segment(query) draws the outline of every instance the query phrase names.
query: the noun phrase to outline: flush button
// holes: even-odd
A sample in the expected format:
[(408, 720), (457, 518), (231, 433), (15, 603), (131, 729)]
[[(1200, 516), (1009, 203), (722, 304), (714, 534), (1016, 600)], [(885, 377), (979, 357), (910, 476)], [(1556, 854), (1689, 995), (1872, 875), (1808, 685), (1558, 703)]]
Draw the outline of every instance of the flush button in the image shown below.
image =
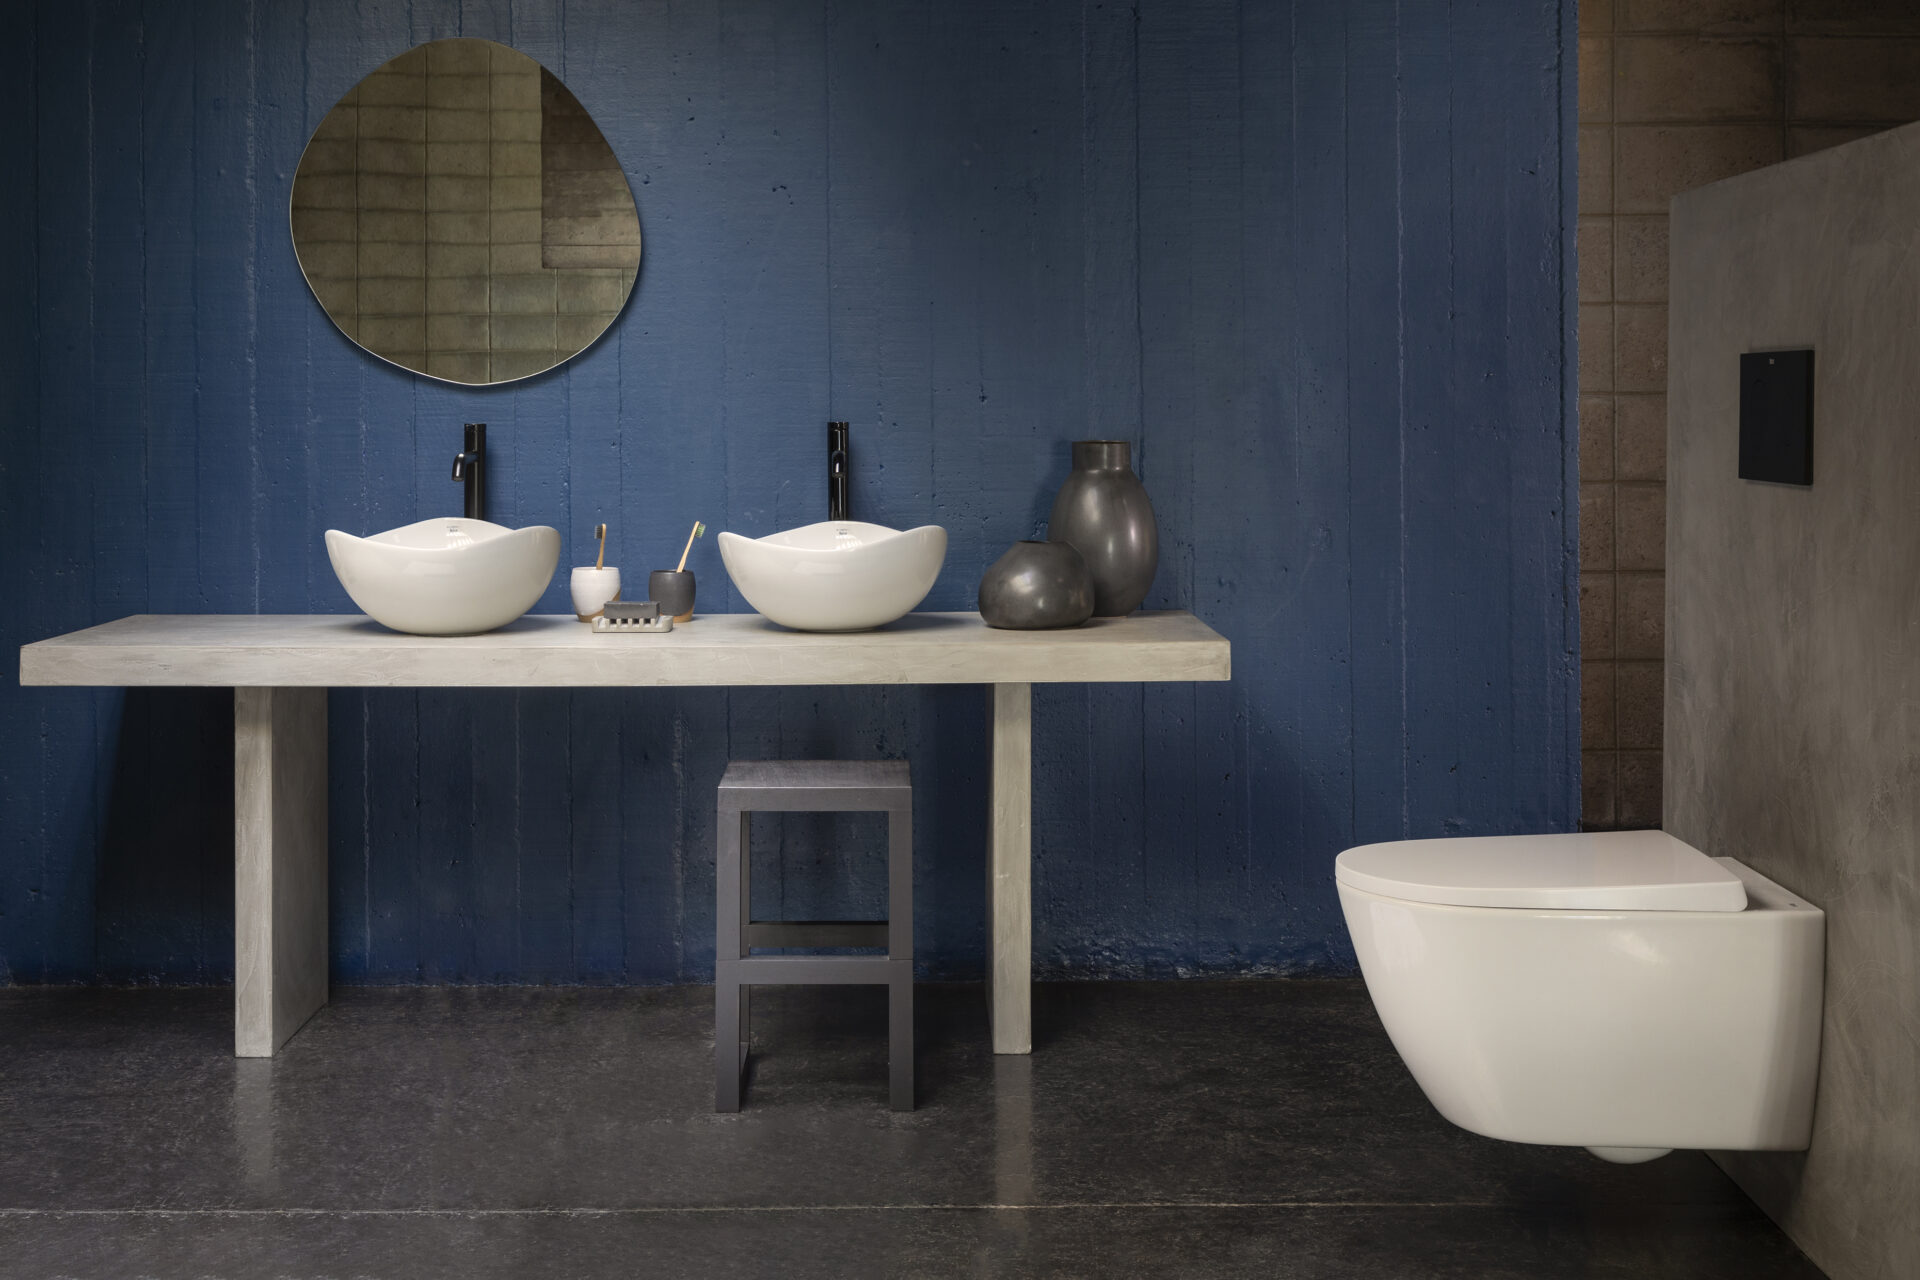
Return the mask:
[(1740, 367), (1738, 475), (1741, 479), (1805, 486), (1812, 484), (1813, 350), (1743, 352)]

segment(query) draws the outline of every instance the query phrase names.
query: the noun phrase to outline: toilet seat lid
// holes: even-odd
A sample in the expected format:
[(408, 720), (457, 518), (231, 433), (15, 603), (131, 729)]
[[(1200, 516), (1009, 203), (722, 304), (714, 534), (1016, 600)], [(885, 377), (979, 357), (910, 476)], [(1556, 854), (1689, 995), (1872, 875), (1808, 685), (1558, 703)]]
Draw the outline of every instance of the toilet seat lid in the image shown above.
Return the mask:
[(1581, 910), (1740, 911), (1748, 904), (1742, 882), (1722, 864), (1661, 830), (1409, 840), (1366, 845), (1346, 850), (1336, 858), (1336, 879), (1341, 884), (1389, 898), (1446, 905)]

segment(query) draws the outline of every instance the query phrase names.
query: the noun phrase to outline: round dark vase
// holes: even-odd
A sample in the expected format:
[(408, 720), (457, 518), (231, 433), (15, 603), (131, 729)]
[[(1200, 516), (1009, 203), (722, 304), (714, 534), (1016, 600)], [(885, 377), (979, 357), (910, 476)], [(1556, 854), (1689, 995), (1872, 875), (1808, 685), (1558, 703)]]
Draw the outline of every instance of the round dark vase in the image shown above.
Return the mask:
[(1123, 441), (1077, 441), (1072, 444), (1073, 470), (1055, 498), (1050, 517), (1049, 538), (1073, 545), (1083, 556), (1092, 577), (1095, 593), (1094, 616), (1124, 616), (1138, 607), (1148, 593), (1157, 570), (1158, 551), (1157, 527), (1152, 506), (1142, 483), (1132, 471), (1130, 443)]
[(1063, 542), (1019, 541), (984, 574), (978, 593), (979, 612), (988, 626), (1004, 629), (1053, 629), (1080, 626), (1093, 614), (1095, 599), (1094, 583), (1081, 554), (1072, 546)]
[(659, 570), (649, 574), (649, 597), (659, 606), (661, 613), (671, 615), (679, 622), (690, 621), (695, 601), (695, 577), (692, 571), (686, 570), (675, 571)]

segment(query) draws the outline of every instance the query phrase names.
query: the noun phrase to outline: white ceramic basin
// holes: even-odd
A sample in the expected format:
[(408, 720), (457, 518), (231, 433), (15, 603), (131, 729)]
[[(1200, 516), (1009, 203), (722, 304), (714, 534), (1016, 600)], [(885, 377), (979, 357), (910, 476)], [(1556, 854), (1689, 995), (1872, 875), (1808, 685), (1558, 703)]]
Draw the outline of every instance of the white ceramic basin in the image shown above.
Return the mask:
[(944, 561), (948, 535), (943, 527), (928, 525), (904, 532), (864, 522), (828, 521), (753, 539), (725, 531), (718, 535), (719, 550), (731, 579), (750, 605), (773, 622), (798, 630), (833, 632), (867, 630), (894, 621), (919, 605), (931, 588)]
[(448, 517), (428, 520), (361, 538), (336, 530), (326, 530), (325, 540), (334, 571), (354, 603), (377, 621), (397, 631), (426, 635), (476, 634), (496, 629), (520, 617), (537, 601), (553, 578), (561, 548), (557, 530), (543, 525), (514, 530), (482, 520)]

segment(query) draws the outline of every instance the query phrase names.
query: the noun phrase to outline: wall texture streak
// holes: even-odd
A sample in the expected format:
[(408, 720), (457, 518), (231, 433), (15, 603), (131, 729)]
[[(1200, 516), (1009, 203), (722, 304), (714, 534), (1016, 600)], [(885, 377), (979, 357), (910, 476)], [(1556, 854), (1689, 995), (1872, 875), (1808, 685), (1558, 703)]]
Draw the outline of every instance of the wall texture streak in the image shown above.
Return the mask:
[[(1672, 339), (1666, 759), (1666, 828), (1710, 853), (1740, 858), (1826, 911), (1827, 961), (1822, 1052), (1812, 1145), (1806, 1153), (1723, 1153), (1720, 1162), (1834, 1280), (1895, 1280), (1920, 1274), (1920, 925), (1920, 517), (1920, 440), (1912, 426), (1920, 379), (1910, 346), (1920, 318), (1920, 125), (1912, 125), (1681, 195), (1673, 204)], [(1738, 480), (1739, 352), (1802, 347), (1815, 349), (1813, 485), (1803, 488)]]
[[(1041, 532), (1073, 438), (1126, 437), (1160, 513), (1164, 559), (1148, 607), (1189, 607), (1234, 642), (1236, 679), (1220, 686), (1048, 687), (1036, 691), (1035, 932), (1038, 971), (1092, 975), (1350, 971), (1330, 863), (1348, 844), (1409, 835), (1566, 829), (1577, 819), (1578, 753), (1572, 410), (1573, 4), (1499, 3), (614, 2), (88, 3), (9, 5), (0, 20), (11, 190), (1, 228), (0, 642), (14, 645), (136, 612), (349, 612), (321, 545), (325, 527), (366, 532), (457, 509), (448, 470), (463, 421), (488, 421), (496, 518), (559, 527), (568, 546), (542, 612), (566, 610), (565, 566), (592, 560), (592, 525), (611, 523), (610, 561), (633, 575), (670, 563), (692, 521), (758, 535), (825, 516), (824, 422), (853, 421), (855, 516), (949, 528), (950, 556), (926, 608), (971, 609), (980, 573), (1014, 540)], [(928, 973), (977, 975), (983, 950), (984, 701), (978, 689), (336, 692), (331, 699), (332, 962), (340, 981), (703, 981), (712, 964), (712, 789), (729, 757), (902, 754), (915, 764), (919, 948)], [(360, 77), (415, 43), (458, 34), (509, 43), (557, 73), (599, 123), (634, 186), (647, 247), (634, 297), (607, 338), (560, 371), (492, 392), (445, 386), (371, 360), (344, 341), (309, 295), (288, 242), (288, 183), (310, 130)], [(21, 690), (11, 658), (0, 697), (0, 981), (222, 981), (231, 974), (230, 700), (216, 691)], [(878, 839), (859, 824), (795, 818), (756, 848), (756, 880), (790, 912), (875, 906)], [(694, 550), (704, 611), (740, 610), (709, 537)]]

